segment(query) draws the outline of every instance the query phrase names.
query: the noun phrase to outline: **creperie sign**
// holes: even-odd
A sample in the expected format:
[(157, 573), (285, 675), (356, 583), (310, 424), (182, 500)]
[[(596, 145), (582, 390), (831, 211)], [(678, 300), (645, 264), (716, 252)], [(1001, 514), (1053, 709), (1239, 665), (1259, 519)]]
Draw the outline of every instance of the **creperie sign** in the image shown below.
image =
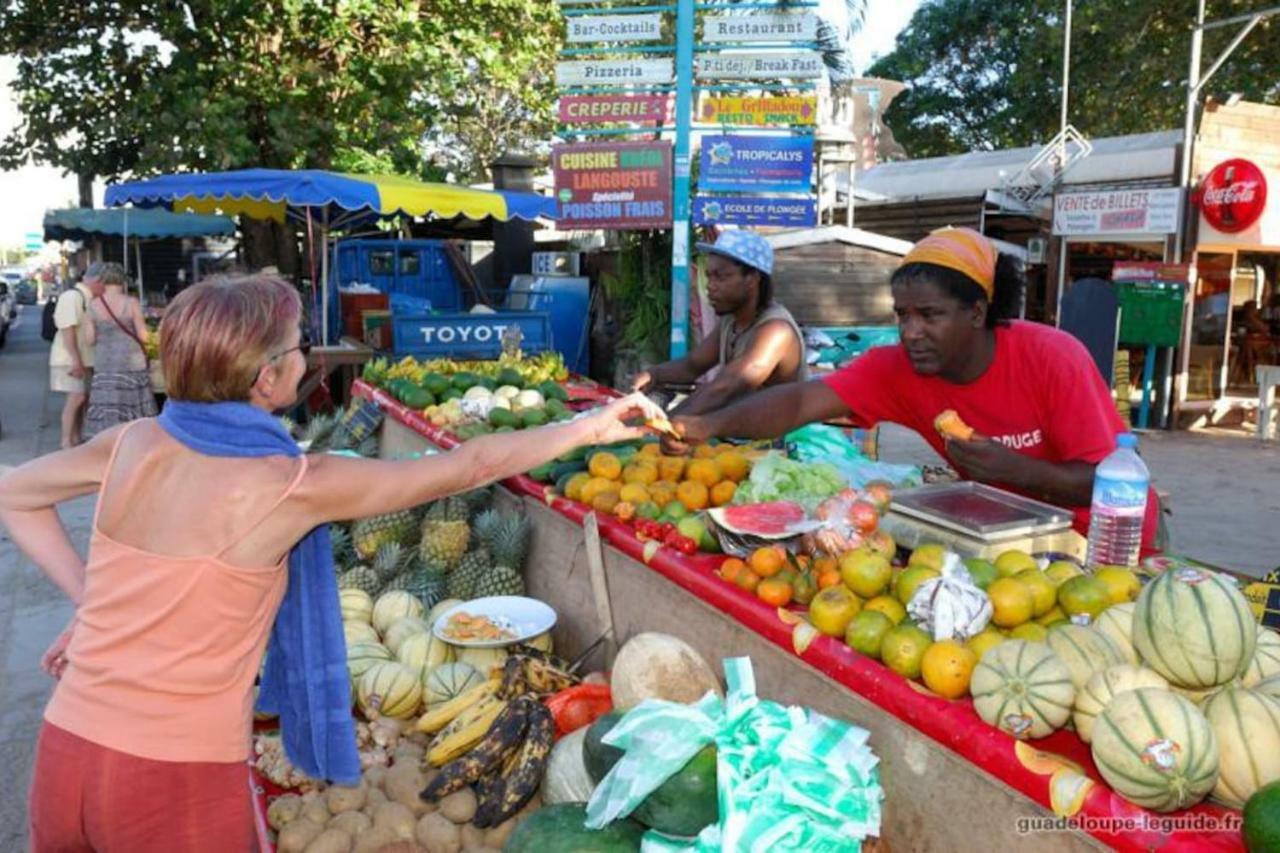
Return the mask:
[(1236, 233), (1251, 227), (1261, 218), (1266, 206), (1267, 186), (1265, 175), (1260, 168), (1250, 161), (1240, 158), (1235, 158), (1220, 163), (1206, 175), (1201, 185), (1199, 201), (1203, 217), (1215, 230), (1226, 233)]

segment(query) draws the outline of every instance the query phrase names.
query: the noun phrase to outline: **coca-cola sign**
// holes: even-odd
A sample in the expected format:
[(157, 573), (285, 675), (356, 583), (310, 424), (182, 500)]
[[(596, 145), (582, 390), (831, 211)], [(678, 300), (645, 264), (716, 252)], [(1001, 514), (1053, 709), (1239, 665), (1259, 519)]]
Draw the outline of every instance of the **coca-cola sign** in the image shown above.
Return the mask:
[(1214, 167), (1202, 181), (1200, 193), (1201, 212), (1207, 222), (1216, 230), (1226, 233), (1237, 233), (1250, 227), (1261, 217), (1266, 205), (1267, 185), (1265, 176), (1259, 167), (1246, 159), (1234, 158), (1223, 162)]

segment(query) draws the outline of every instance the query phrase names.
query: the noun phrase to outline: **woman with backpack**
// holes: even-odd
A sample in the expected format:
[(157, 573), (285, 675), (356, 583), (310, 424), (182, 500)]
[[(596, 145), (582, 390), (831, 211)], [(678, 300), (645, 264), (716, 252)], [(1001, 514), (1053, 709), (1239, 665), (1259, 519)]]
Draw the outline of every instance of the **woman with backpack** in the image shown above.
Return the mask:
[(89, 438), (114, 426), (140, 418), (154, 416), (157, 410), (145, 347), (145, 341), (148, 331), (138, 299), (127, 294), (124, 270), (119, 270), (117, 274), (103, 276), (104, 293), (89, 303), (89, 314), (95, 330), (95, 364), (84, 427), (85, 438)]

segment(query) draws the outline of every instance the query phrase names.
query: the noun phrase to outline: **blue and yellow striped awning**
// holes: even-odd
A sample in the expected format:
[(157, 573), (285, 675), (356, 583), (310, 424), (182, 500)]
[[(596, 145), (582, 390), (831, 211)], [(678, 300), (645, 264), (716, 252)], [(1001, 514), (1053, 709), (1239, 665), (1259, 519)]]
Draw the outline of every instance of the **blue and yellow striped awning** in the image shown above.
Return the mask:
[(290, 211), (324, 215), (331, 228), (362, 215), (386, 216), (403, 215), (479, 220), (493, 218), (501, 221), (555, 217), (555, 199), (531, 193), (500, 190), (480, 190), (449, 184), (422, 182), (396, 175), (354, 175), (318, 170), (247, 169), (227, 172), (175, 174), (113, 185), (106, 188), (105, 201), (108, 206), (131, 204), (141, 207), (162, 205), (178, 212), (217, 213), (283, 221)]

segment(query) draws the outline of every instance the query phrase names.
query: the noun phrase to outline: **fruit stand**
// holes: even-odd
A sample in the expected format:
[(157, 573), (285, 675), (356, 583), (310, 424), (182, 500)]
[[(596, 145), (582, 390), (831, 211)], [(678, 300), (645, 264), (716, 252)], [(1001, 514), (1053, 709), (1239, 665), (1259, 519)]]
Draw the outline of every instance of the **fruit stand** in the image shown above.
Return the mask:
[[(1134, 805), (1105, 784), (1086, 743), (1065, 728), (1033, 741), (1019, 740), (981, 720), (970, 699), (947, 700), (832, 637), (803, 631), (783, 610), (717, 576), (723, 556), (682, 551), (637, 536), (635, 526), (560, 495), (543, 483), (524, 475), (503, 482), (498, 501), (523, 508), (533, 528), (526, 579), (528, 594), (551, 604), (561, 617), (554, 632), (557, 651), (571, 658), (609, 631), (620, 641), (647, 630), (678, 634), (711, 662), (729, 656), (750, 656), (762, 694), (855, 722), (869, 730), (880, 761), (885, 800), (882, 837), (891, 849), (985, 850), (1015, 836), (1020, 849), (1242, 850), (1239, 812), (1206, 801), (1174, 814), (1159, 815)], [(357, 381), (352, 395), (375, 401), (386, 414), (380, 437), (381, 456), (457, 446), (461, 440), (448, 428), (369, 383)]]

